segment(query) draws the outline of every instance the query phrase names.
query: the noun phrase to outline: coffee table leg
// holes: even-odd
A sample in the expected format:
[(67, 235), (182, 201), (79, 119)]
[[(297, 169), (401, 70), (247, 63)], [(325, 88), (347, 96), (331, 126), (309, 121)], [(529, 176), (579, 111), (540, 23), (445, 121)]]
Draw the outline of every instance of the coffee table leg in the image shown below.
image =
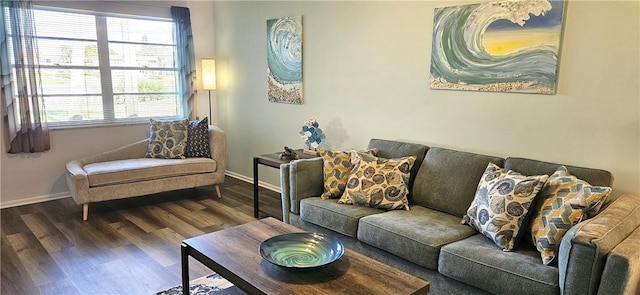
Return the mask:
[(189, 287), (189, 273), (188, 258), (189, 254), (188, 253), (188, 246), (182, 242), (181, 247), (181, 257), (182, 279), (182, 295), (186, 295), (190, 294)]
[(259, 217), (259, 207), (258, 192), (259, 188), (258, 183), (258, 158), (254, 156), (253, 161), (253, 178), (254, 184), (253, 182), (254, 194), (254, 217), (257, 218)]

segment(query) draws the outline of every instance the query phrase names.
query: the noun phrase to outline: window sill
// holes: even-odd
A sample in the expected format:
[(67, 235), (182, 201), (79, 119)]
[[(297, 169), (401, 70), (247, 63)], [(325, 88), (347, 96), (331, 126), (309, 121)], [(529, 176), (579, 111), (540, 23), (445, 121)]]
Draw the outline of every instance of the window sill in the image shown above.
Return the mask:
[(127, 122), (115, 123), (103, 124), (105, 123), (99, 124), (94, 124), (72, 125), (67, 125), (49, 126), (48, 128), (53, 131), (58, 130), (70, 130), (75, 129), (98, 128), (102, 128), (115, 127), (124, 126), (143, 125), (147, 125), (151, 124), (147, 121), (137, 121), (135, 122)]

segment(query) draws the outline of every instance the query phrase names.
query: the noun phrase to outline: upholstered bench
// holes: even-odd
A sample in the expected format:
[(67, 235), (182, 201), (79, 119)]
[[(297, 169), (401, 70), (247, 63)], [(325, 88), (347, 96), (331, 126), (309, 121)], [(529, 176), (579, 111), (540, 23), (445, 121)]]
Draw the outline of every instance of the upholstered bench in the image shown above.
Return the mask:
[(94, 202), (133, 197), (180, 189), (211, 185), (215, 185), (217, 196), (220, 197), (220, 191), (217, 185), (224, 182), (226, 145), (225, 134), (220, 128), (208, 125), (208, 139), (211, 158), (205, 157), (197, 157), (178, 159), (162, 159), (146, 157), (149, 145), (149, 139), (142, 140), (115, 150), (109, 151), (82, 159), (72, 161), (66, 164), (66, 178), (72, 196), (76, 203), (83, 205), (83, 220), (87, 220), (89, 203)]

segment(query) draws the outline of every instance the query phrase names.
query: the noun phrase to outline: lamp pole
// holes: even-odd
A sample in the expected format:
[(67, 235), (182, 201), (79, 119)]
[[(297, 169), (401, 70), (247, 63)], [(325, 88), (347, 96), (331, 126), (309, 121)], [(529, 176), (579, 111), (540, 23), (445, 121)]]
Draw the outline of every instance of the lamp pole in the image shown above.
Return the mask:
[(211, 98), (211, 91), (209, 88), (208, 93), (209, 99), (208, 97), (209, 103), (209, 124), (212, 124), (211, 111), (212, 113)]

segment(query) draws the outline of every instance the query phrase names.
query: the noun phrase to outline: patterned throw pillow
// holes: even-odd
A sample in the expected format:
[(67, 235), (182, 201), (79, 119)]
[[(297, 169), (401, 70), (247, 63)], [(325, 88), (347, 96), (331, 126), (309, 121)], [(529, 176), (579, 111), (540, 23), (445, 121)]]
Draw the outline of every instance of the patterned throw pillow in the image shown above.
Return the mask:
[(352, 163), (353, 167), (344, 193), (338, 202), (344, 204), (351, 204), (389, 210), (398, 209), (404, 209), (409, 210), (407, 195), (409, 190), (407, 186), (411, 168), (416, 160), (415, 156), (392, 159), (387, 159), (379, 158), (369, 154), (360, 152), (353, 152)]
[(170, 159), (181, 158), (185, 158), (184, 151), (186, 145), (188, 133), (188, 119), (173, 121), (158, 121), (151, 118), (150, 137), (146, 157), (151, 158), (166, 158)]
[(514, 250), (522, 235), (523, 224), (527, 219), (530, 206), (536, 195), (547, 179), (548, 175), (525, 176), (511, 170), (506, 171), (491, 162), (481, 178), (473, 201), (462, 221), (492, 240), (496, 245), (506, 251)]
[(185, 157), (188, 158), (200, 157), (211, 158), (211, 155), (209, 143), (208, 118), (203, 118), (205, 119), (189, 121), (189, 125), (187, 141), (185, 149)]
[(592, 186), (588, 183), (570, 174), (565, 166), (561, 166), (549, 179), (542, 189), (542, 198), (535, 208), (531, 226), (532, 240), (537, 249), (541, 254), (542, 260), (545, 265), (549, 265), (554, 260), (562, 238), (570, 228), (584, 219), (593, 217), (597, 214), (611, 192), (611, 188), (607, 187)]
[[(345, 189), (347, 181), (352, 167), (351, 160), (351, 152), (335, 151), (329, 151), (325, 149), (320, 149), (320, 154), (323, 159), (324, 188), (324, 192), (320, 198), (327, 199), (337, 198), (341, 197)], [(376, 155), (378, 150), (376, 149), (370, 149), (372, 150), (361, 151), (372, 155)]]

